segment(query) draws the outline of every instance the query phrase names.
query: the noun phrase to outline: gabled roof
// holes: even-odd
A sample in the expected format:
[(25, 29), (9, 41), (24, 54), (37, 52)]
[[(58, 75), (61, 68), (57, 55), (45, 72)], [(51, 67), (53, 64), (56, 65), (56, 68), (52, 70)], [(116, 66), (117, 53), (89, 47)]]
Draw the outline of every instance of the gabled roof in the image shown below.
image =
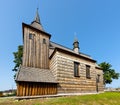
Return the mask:
[(57, 83), (55, 79), (53, 74), (52, 73), (49, 69), (42, 69), (30, 67), (25, 67), (21, 66), (16, 76), (16, 79), (14, 80), (18, 81), (31, 82), (40, 82), (53, 83)]
[(93, 59), (88, 55), (84, 54), (80, 52), (78, 53), (75, 52), (71, 49), (56, 43), (52, 42), (50, 42), (50, 51), (49, 56), (51, 59), (54, 54), (56, 50), (63, 51), (70, 54), (75, 55), (75, 56), (83, 58), (91, 61), (95, 62), (97, 61)]

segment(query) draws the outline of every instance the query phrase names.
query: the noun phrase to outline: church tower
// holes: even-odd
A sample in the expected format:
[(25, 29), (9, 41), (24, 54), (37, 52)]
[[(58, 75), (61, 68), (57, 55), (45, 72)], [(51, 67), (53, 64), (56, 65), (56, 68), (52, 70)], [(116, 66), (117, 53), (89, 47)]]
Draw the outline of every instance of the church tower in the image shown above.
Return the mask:
[(27, 67), (31, 67), (43, 69), (49, 69), (49, 41), (51, 36), (50, 34), (45, 32), (40, 21), (39, 12), (38, 14), (38, 10), (37, 8), (36, 15), (33, 22), (29, 25), (24, 23), (22, 24), (23, 30), (23, 44), (24, 42), (23, 51), (23, 59), (22, 66)]

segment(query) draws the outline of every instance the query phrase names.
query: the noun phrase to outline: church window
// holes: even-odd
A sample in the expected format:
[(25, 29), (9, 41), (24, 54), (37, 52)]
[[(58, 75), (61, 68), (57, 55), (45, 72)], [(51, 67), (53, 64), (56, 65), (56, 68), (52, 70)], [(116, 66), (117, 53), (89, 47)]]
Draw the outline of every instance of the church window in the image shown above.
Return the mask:
[(46, 39), (43, 39), (43, 44), (46, 44)]
[(86, 65), (86, 78), (89, 78), (90, 80), (90, 66), (88, 65)]
[(29, 39), (33, 39), (33, 34), (30, 33), (29, 35)]
[(79, 63), (78, 62), (74, 62), (74, 75), (75, 77), (79, 77)]

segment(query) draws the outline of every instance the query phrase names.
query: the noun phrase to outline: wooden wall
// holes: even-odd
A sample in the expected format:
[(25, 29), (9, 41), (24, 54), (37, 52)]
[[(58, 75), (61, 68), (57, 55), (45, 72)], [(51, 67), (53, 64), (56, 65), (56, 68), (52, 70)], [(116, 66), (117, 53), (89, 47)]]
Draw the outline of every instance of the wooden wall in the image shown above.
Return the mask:
[[(29, 28), (25, 27), (24, 28), (24, 41), (23, 56), (23, 63), (22, 65), (26, 67), (34, 67), (44, 69), (49, 69), (49, 36), (45, 35), (47, 34), (39, 33)], [(32, 34), (32, 38), (30, 40), (29, 35), (30, 34)], [(46, 41), (46, 42), (44, 45), (43, 40), (44, 38)]]
[(42, 95), (46, 95), (57, 94), (57, 84), (51, 83), (37, 83), (33, 82), (35, 83), (29, 82), (18, 82), (17, 85), (17, 96), (31, 96)]
[(58, 70), (57, 63), (57, 56), (55, 54), (55, 57), (54, 55), (50, 61), (50, 70), (51, 70), (53, 74), (55, 79), (57, 80), (57, 68)]
[(104, 90), (103, 75), (103, 71), (100, 69), (96, 68), (96, 78), (98, 74), (99, 76), (100, 74), (99, 81), (96, 85), (97, 85), (98, 92), (103, 92)]
[[(92, 92), (97, 92), (96, 87), (96, 70), (95, 68), (96, 64), (92, 62), (88, 61), (84, 59), (81, 59), (72, 55), (70, 55), (60, 52), (56, 52), (56, 54), (51, 58), (50, 63), (50, 69), (54, 71), (55, 69), (56, 71), (57, 72), (53, 73), (55, 77), (56, 78), (58, 83), (59, 83), (57, 89), (58, 87), (58, 93), (75, 93)], [(80, 63), (79, 66), (79, 76), (77, 77), (74, 76), (74, 62), (78, 62)], [(86, 78), (86, 65), (89, 65), (90, 67), (90, 78)], [(102, 87), (104, 85), (101, 83), (103, 81), (101, 80), (100, 84), (99, 82), (99, 89), (100, 91), (100, 86), (101, 86)], [(101, 79), (104, 78), (101, 75)], [(101, 88), (101, 91), (103, 91), (102, 88)]]

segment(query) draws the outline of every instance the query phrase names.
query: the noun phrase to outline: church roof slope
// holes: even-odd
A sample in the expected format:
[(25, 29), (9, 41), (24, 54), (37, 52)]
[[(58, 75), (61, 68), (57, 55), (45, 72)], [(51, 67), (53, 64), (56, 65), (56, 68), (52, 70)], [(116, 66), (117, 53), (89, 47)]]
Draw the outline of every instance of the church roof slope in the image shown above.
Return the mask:
[[(76, 56), (80, 56), (80, 57), (96, 62), (97, 61), (91, 58), (91, 56), (85, 54), (80, 52), (80, 51), (78, 55), (77, 53), (74, 52), (72, 49), (66, 47), (56, 43), (54, 42), (50, 42), (50, 50), (52, 50), (52, 51), (50, 51), (50, 59), (53, 54), (55, 50), (55, 49), (60, 49), (69, 52), (72, 54), (76, 55)], [(54, 50), (54, 51), (53, 50)], [(51, 53), (52, 52), (52, 53)]]
[(25, 67), (21, 66), (16, 76), (16, 81), (20, 81), (31, 82), (40, 82), (53, 83), (57, 83), (51, 71), (47, 69), (42, 69), (30, 67)]
[(37, 23), (38, 22), (33, 21), (30, 26), (31, 26), (39, 30), (44, 31), (44, 30), (41, 24)]

